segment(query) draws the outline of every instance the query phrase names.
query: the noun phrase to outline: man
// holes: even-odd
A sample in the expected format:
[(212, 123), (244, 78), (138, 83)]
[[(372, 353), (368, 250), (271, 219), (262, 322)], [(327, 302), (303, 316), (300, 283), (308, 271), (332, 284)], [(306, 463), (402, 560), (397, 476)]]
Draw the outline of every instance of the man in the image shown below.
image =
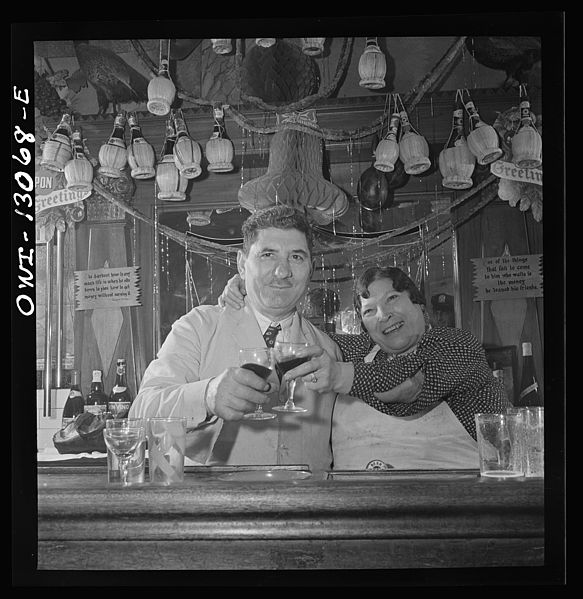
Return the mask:
[(215, 306), (198, 306), (175, 322), (157, 356), (146, 369), (140, 389), (131, 407), (130, 417), (185, 416), (188, 420), (186, 456), (202, 464), (307, 464), (313, 471), (331, 468), (330, 432), (335, 392), (317, 393), (298, 381), (294, 401), (309, 410), (304, 414), (281, 414), (273, 420), (245, 420), (243, 415), (254, 410), (257, 404), (263, 404), (265, 410), (278, 401), (280, 382), (274, 373), (265, 381), (251, 371), (239, 367), (239, 348), (265, 346), (264, 334), (271, 324), (281, 326), (277, 338), (320, 345), (336, 359), (341, 360), (339, 349), (327, 336), (299, 314), (296, 307), (304, 296), (313, 270), (311, 229), (305, 215), (288, 206), (278, 205), (252, 214), (243, 225), (243, 249), (238, 252), (236, 267), (247, 288), (247, 301), (244, 310)]
[(455, 320), (453, 296), (444, 293), (440, 293), (432, 296), (431, 300), (435, 325), (436, 326), (455, 327)]

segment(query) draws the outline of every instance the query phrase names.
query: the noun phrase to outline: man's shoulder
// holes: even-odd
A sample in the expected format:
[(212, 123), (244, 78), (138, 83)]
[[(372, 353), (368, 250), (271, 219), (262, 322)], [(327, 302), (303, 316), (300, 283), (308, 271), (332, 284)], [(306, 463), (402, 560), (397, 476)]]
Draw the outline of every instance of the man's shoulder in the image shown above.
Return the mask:
[(211, 305), (201, 305), (193, 308), (188, 312), (178, 318), (174, 325), (183, 326), (181, 325), (189, 326), (199, 325), (206, 323), (215, 323), (218, 319), (223, 309), (217, 306)]

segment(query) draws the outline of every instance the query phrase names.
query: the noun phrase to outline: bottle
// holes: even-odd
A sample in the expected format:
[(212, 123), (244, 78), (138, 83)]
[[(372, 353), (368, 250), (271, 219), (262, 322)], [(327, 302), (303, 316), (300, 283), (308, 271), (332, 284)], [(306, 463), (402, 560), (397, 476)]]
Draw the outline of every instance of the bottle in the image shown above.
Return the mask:
[(67, 182), (66, 188), (73, 191), (91, 191), (93, 187), (92, 183), (93, 175), (93, 166), (86, 157), (82, 136), (80, 130), (75, 130), (72, 135), (73, 157), (65, 166), (64, 171)]
[(516, 404), (518, 406), (542, 406), (542, 400), (539, 389), (532, 352), (532, 344), (529, 342), (522, 342), (522, 349), (523, 362), (522, 367), (522, 374), (519, 397)]
[(174, 162), (174, 157), (173, 153), (176, 140), (176, 131), (173, 119), (168, 118), (166, 122), (165, 131), (165, 139), (162, 151), (162, 162)]
[(127, 154), (125, 138), (125, 127), (127, 120), (125, 111), (120, 111), (115, 117), (113, 129), (108, 141), (102, 144), (99, 150), (99, 160), (100, 166), (98, 170), (100, 174), (114, 178), (122, 178), (122, 169), (124, 169), (127, 163)]
[(182, 175), (176, 166), (174, 156), (174, 149), (176, 138), (176, 133), (173, 118), (168, 118), (166, 122), (165, 137), (164, 143), (160, 159), (156, 167), (156, 182), (158, 187), (158, 191), (157, 195), (158, 199), (168, 201), (181, 201), (186, 199), (185, 191), (188, 183), (188, 179)]
[(530, 101), (523, 85), (524, 93), (521, 97), (520, 106), (520, 124), (511, 141), (512, 155), (512, 160), (514, 164), (520, 168), (538, 168), (542, 163), (542, 139), (540, 134), (534, 125), (531, 113)]
[(190, 138), (184, 118), (181, 110), (178, 109), (173, 112), (173, 117), (176, 130), (176, 139), (173, 151), (174, 158), (176, 166), (184, 177), (190, 179), (198, 177), (202, 171), (200, 166), (201, 156), (201, 150), (199, 144)]
[(477, 160), (480, 165), (484, 165), (489, 164), (500, 158), (503, 153), (502, 149), (499, 148), (498, 135), (495, 129), (482, 120), (468, 90), (464, 90), (465, 97), (464, 104), (465, 108), (469, 116), (469, 133), (467, 139), (468, 146), (471, 152), (475, 155)]
[(459, 92), (456, 96), (456, 101), (452, 118), (452, 128), (447, 142), (444, 148), (439, 155), (439, 168), (442, 175), (442, 186), (453, 189), (467, 189), (473, 186), (472, 176), (475, 166), (476, 158), (468, 147), (464, 132), (463, 105)]
[(62, 116), (60, 121), (51, 138), (52, 139), (58, 139), (61, 141), (67, 141), (71, 138), (72, 132), (72, 116), (68, 113), (64, 113)]
[(57, 127), (49, 138), (44, 143), (42, 150), (40, 165), (45, 168), (52, 171), (62, 172), (66, 164), (72, 157), (71, 137), (72, 133), (72, 116), (68, 113), (64, 113)]
[(126, 148), (125, 135), (125, 127), (127, 120), (125, 111), (121, 110), (116, 116), (114, 120), (114, 124), (112, 132), (109, 139), (107, 143), (121, 147), (125, 149)]
[(120, 419), (127, 418), (130, 407), (133, 400), (133, 397), (128, 387), (127, 381), (126, 362), (124, 358), (117, 359), (117, 366), (115, 383), (110, 394), (108, 404), (108, 410), (112, 415), (114, 419)]
[(460, 146), (466, 143), (464, 132), (463, 105), (459, 96), (456, 100), (455, 107), (452, 116), (452, 125), (450, 135), (445, 148), (451, 148)]
[(379, 142), (375, 150), (375, 154), (376, 160), (373, 167), (382, 172), (392, 172), (395, 167), (395, 163), (399, 157), (399, 147), (397, 139), (398, 131), (400, 124), (400, 113), (394, 112), (391, 116), (387, 133), (384, 139)]
[(213, 108), (214, 120), (213, 132), (210, 137), (206, 142), (205, 151), (208, 162), (208, 170), (211, 172), (227, 172), (232, 171), (234, 167), (232, 163), (234, 152), (233, 144), (231, 140), (227, 138), (224, 123), (224, 113), (222, 108)]
[(130, 112), (128, 115), (128, 122), (131, 134), (130, 143), (128, 147), (128, 159), (131, 169), (131, 176), (136, 179), (147, 179), (152, 178), (155, 174), (154, 163), (155, 165), (155, 155), (154, 150), (144, 137), (135, 112)]
[(107, 410), (107, 397), (104, 391), (102, 379), (102, 370), (93, 370), (91, 389), (86, 399), (85, 407), (85, 411), (98, 415), (104, 414)]
[(75, 420), (77, 416), (85, 411), (85, 402), (79, 384), (79, 370), (71, 370), (71, 382), (70, 391), (64, 406), (62, 418), (62, 428), (64, 428), (71, 422)]

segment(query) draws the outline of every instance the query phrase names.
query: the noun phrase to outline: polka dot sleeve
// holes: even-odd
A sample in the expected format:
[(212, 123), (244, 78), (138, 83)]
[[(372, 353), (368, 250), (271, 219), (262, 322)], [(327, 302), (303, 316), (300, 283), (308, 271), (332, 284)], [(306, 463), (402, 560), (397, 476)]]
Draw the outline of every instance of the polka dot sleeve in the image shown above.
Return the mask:
[[(504, 388), (493, 376), (486, 361), (484, 351), (476, 337), (464, 329), (444, 328), (433, 328), (423, 335), (415, 352), (391, 360), (380, 350), (371, 364), (361, 362), (368, 351), (361, 350), (359, 361), (355, 361), (355, 376), (350, 395), (358, 397), (379, 411), (395, 416), (407, 416), (432, 407), (445, 400), (469, 433), (475, 438), (474, 413), (503, 411), (507, 404)], [(373, 394), (389, 390), (414, 374), (420, 367), (423, 371), (424, 381), (420, 395), (412, 403), (385, 403), (377, 399)], [(350, 355), (358, 355), (358, 350), (353, 343)]]

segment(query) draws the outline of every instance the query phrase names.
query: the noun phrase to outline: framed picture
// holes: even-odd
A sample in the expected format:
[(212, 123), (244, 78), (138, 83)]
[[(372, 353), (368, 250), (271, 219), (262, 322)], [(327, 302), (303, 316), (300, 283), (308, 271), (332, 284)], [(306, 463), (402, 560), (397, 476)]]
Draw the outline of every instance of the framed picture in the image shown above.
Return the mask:
[(518, 383), (517, 378), (518, 374), (517, 355), (517, 351), (516, 346), (484, 346), (487, 362), (492, 370), (501, 369), (503, 372), (504, 382), (509, 400), (514, 404), (517, 398), (518, 391)]

